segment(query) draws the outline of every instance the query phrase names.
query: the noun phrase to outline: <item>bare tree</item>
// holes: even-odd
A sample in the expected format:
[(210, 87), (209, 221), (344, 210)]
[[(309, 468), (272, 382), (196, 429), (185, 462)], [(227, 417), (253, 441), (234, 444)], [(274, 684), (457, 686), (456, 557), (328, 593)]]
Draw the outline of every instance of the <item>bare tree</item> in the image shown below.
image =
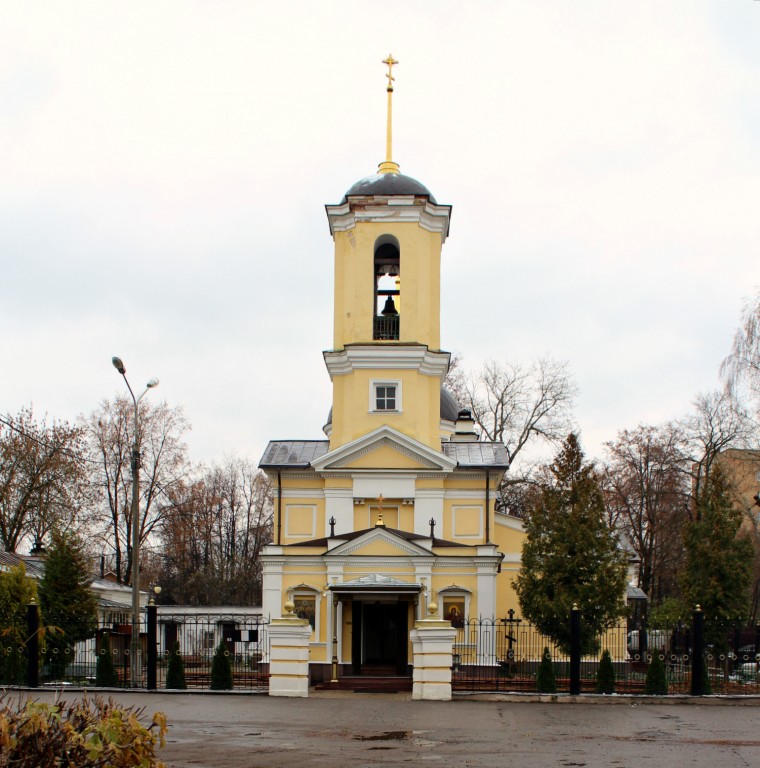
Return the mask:
[(679, 423), (682, 436), (682, 466), (690, 481), (692, 501), (691, 508), (693, 516), (697, 514), (699, 500), (706, 487), (716, 461), (721, 452), (731, 448), (745, 448), (752, 433), (752, 425), (746, 414), (726, 391), (717, 391), (699, 395), (694, 402), (694, 412)]
[(664, 598), (675, 594), (678, 589), (678, 570), (683, 561), (683, 530), (688, 518), (687, 509), (688, 483), (683, 472), (680, 434), (672, 423), (659, 427), (641, 425), (634, 430), (624, 430), (618, 433), (616, 440), (606, 443), (607, 457), (603, 474), (603, 486), (608, 517), (611, 526), (624, 533), (639, 557), (637, 584), (657, 605)]
[(189, 604), (258, 604), (261, 599), (261, 566), (259, 558), (262, 547), (272, 540), (272, 493), (267, 477), (246, 460), (230, 458), (221, 465), (214, 465), (191, 483), (184, 484), (173, 491), (171, 507), (163, 517), (160, 536), (163, 561), (160, 571), (160, 579), (168, 600)]
[(84, 448), (81, 429), (63, 422), (53, 422), (49, 427), (44, 420), (37, 422), (31, 409), (23, 409), (17, 416), (8, 416), (0, 419), (0, 543), (6, 551), (15, 551), (22, 541), (29, 540), (34, 543), (43, 543), (54, 528), (64, 530), (78, 526), (86, 495)]
[[(121, 583), (129, 583), (131, 578), (132, 554), (131, 466), (130, 461), (133, 438), (133, 403), (122, 396), (105, 402), (83, 423), (87, 435), (92, 463), (91, 479), (95, 501), (93, 525), (102, 538), (105, 549), (112, 554), (116, 578)], [(140, 544), (147, 542), (162, 519), (166, 508), (160, 501), (170, 498), (171, 490), (180, 483), (187, 472), (186, 448), (183, 438), (190, 427), (181, 409), (162, 403), (153, 406), (144, 401), (140, 403), (141, 458), (140, 484)]]
[(742, 314), (742, 322), (735, 334), (731, 351), (721, 364), (721, 371), (732, 394), (739, 401), (746, 399), (753, 402), (756, 415), (760, 417), (760, 292), (755, 298), (745, 304)]
[(526, 447), (557, 444), (566, 438), (572, 427), (572, 412), (577, 389), (567, 363), (543, 357), (524, 368), (520, 363), (488, 361), (476, 375), (467, 377), (461, 367), (459, 358), (455, 356), (455, 366), (447, 381), (447, 386), (454, 392), (463, 407), (469, 409), (484, 438), (505, 444), (511, 467), (497, 493), (497, 509), (521, 517), (539, 464), (534, 459), (526, 457)]

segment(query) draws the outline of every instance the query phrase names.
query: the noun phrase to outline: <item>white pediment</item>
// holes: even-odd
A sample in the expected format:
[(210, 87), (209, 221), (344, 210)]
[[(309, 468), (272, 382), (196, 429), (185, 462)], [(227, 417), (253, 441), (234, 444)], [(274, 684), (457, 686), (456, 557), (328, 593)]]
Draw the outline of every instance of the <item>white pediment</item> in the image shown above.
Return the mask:
[(382, 526), (377, 526), (354, 539), (343, 543), (330, 550), (326, 556), (347, 556), (360, 554), (362, 550), (370, 550), (374, 544), (389, 544), (399, 553), (395, 556), (421, 556), (432, 557), (433, 555), (430, 549), (425, 548), (414, 542), (401, 537)]
[(389, 447), (419, 464), (421, 469), (428, 471), (452, 472), (458, 463), (443, 453), (432, 449), (428, 446), (388, 426), (384, 425), (375, 430), (312, 461), (313, 468), (318, 472), (325, 472), (342, 470), (368, 454), (383, 447)]

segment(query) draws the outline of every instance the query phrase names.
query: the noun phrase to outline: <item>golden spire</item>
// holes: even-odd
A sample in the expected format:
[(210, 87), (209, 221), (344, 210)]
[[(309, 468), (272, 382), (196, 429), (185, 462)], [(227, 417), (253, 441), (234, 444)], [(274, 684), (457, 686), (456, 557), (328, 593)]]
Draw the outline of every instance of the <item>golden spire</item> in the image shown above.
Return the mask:
[(395, 79), (392, 74), (392, 67), (400, 62), (393, 58), (392, 54), (389, 54), (388, 58), (381, 62), (388, 65), (388, 71), (386, 75), (388, 82), (386, 90), (388, 95), (387, 110), (387, 126), (386, 149), (386, 157), (385, 161), (379, 164), (379, 173), (384, 174), (390, 173), (395, 174), (399, 174), (399, 165), (392, 160), (392, 105), (393, 83)]

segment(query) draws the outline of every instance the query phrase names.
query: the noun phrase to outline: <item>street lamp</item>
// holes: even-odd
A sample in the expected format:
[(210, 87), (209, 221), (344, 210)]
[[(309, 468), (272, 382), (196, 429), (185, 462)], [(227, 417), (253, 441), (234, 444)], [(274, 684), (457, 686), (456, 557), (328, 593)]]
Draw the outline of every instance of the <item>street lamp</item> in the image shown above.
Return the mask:
[(134, 403), (134, 439), (131, 456), (132, 482), (132, 503), (131, 507), (132, 521), (132, 629), (130, 655), (130, 662), (132, 686), (137, 688), (140, 684), (142, 674), (140, 652), (140, 632), (139, 563), (140, 534), (139, 509), (140, 437), (138, 404), (148, 390), (158, 385), (159, 381), (155, 378), (150, 379), (147, 383), (146, 389), (136, 398), (126, 377), (126, 369), (120, 357), (113, 357), (112, 362), (115, 368), (123, 377)]

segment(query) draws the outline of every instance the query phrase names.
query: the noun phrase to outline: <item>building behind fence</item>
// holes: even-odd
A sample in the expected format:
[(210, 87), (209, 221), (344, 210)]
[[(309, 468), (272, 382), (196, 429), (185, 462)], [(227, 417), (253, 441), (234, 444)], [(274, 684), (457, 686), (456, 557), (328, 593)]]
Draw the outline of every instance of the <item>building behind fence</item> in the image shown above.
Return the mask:
[(37, 605), (30, 609), (27, 626), (13, 632), (0, 631), (0, 683), (8, 685), (73, 685), (94, 687), (98, 678), (98, 658), (108, 653), (114, 672), (110, 685), (120, 687), (165, 688), (169, 655), (177, 645), (183, 661), (188, 689), (210, 689), (213, 656), (221, 646), (232, 669), (233, 688), (255, 690), (267, 687), (267, 621), (262, 617), (260, 609), (236, 608), (217, 609), (185, 607), (159, 607), (150, 605), (144, 615), (141, 628), (142, 680), (130, 680), (131, 624), (128, 616), (101, 616), (87, 639), (69, 643), (61, 642), (55, 625), (41, 622)]
[[(594, 693), (601, 655), (608, 651), (615, 674), (616, 693), (644, 693), (648, 667), (655, 654), (664, 664), (669, 694), (760, 694), (760, 627), (716, 622), (696, 611), (693, 621), (666, 626), (632, 628), (625, 621), (608, 629), (598, 637), (598, 652), (581, 656), (579, 638), (574, 652), (559, 647), (530, 623), (511, 614), (503, 619), (459, 621), (453, 651), (453, 687), (455, 691), (535, 692), (538, 669), (548, 649), (559, 693)], [(114, 671), (112, 685), (130, 687), (165, 688), (169, 655), (177, 645), (182, 657), (188, 689), (210, 689), (213, 658), (219, 647), (232, 668), (233, 688), (264, 691), (268, 683), (268, 622), (257, 608), (214, 609), (149, 605), (141, 632), (144, 676), (138, 681), (130, 681), (131, 624), (117, 616), (103, 617), (85, 641), (55, 646), (66, 663), (51, 664), (48, 640), (55, 627), (40, 626), (39, 610), (35, 604), (30, 607), (26, 627), (0, 628), (0, 684), (37, 686), (71, 684), (94, 687), (98, 676), (98, 659), (108, 652)]]

